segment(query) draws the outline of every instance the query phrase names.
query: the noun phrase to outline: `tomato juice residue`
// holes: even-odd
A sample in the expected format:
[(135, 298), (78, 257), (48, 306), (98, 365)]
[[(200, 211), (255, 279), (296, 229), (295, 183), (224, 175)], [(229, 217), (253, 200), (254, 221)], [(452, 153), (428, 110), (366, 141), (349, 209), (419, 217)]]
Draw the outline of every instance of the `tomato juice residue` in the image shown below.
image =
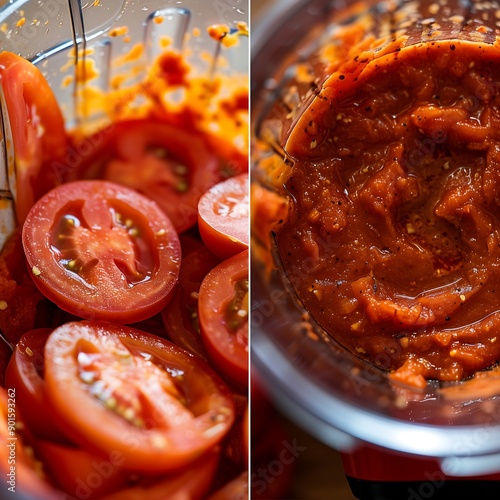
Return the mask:
[[(231, 68), (225, 56), (225, 50), (238, 50), (240, 38), (249, 34), (245, 23), (238, 23), (237, 29), (224, 25), (212, 26), (207, 29), (208, 33), (223, 48), (211, 54), (202, 52), (196, 53), (189, 47), (188, 36), (181, 51), (170, 43), (165, 43), (164, 37), (158, 40), (159, 55), (150, 62), (144, 43), (136, 43), (121, 55), (114, 58), (108, 72), (110, 88), (102, 89), (102, 72), (99, 68), (101, 54), (93, 48), (87, 49), (84, 57), (75, 58), (75, 52), (70, 52), (68, 63), (60, 71), (67, 74), (77, 61), (77, 111), (81, 124), (72, 133), (77, 140), (102, 127), (104, 123), (115, 122), (133, 118), (157, 118), (164, 119), (179, 126), (211, 136), (216, 140), (233, 144), (245, 156), (248, 149), (248, 75), (235, 72)], [(113, 31), (114, 38), (122, 41), (126, 26)], [(63, 85), (67, 86), (74, 81), (74, 76), (66, 75), (63, 79)]]
[[(306, 83), (302, 64), (286, 91), (283, 100), (273, 108), (262, 138), (285, 156), (271, 162), (264, 146), (260, 153), (260, 176), (288, 208), (286, 216), (273, 224), (279, 255), (286, 273), (302, 304), (320, 326), (356, 355), (389, 372), (392, 379), (423, 388), (428, 380), (457, 381), (500, 362), (500, 273), (497, 262), (500, 255), (500, 208), (499, 187), (500, 73), (497, 66), (498, 42), (484, 30), (466, 34), (465, 39), (447, 38), (450, 29), (438, 30), (437, 24), (457, 26), (454, 20), (440, 16), (428, 38), (421, 42), (420, 13), (392, 38), (385, 38), (384, 29), (390, 16), (368, 11), (357, 20), (338, 29), (331, 41), (312, 54), (307, 65), (317, 78)], [(396, 17), (411, 6), (404, 4), (387, 8)], [(274, 129), (274, 141), (266, 141), (265, 133)]]

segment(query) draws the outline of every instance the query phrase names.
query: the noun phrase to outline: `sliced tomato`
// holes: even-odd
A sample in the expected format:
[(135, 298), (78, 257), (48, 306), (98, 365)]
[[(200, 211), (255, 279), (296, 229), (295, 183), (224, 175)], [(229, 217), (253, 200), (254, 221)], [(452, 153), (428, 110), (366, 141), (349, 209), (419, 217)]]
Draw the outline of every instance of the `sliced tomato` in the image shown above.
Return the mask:
[(43, 377), (44, 371), (44, 349), (48, 336), (53, 329), (47, 328), (32, 330), (23, 335), (17, 344), (6, 371), (6, 383), (8, 387), (15, 388), (17, 396), (16, 401), (17, 406), (24, 417), (25, 422), (34, 438), (48, 439), (59, 442), (64, 442), (68, 441), (54, 422), (54, 412), (49, 402)]
[(63, 492), (74, 498), (96, 499), (125, 487), (133, 474), (123, 469), (122, 464), (123, 460), (119, 453), (111, 453), (105, 457), (81, 448), (55, 443), (49, 441), (41, 440), (36, 443), (36, 450), (37, 454), (44, 464), (44, 468), (54, 484)]
[(206, 353), (200, 333), (198, 314), (198, 298), (200, 286), (207, 273), (217, 266), (220, 262), (201, 242), (198, 247), (182, 259), (179, 282), (172, 299), (162, 312), (162, 318), (169, 337), (174, 343), (194, 354), (206, 359)]
[[(19, 431), (23, 427), (24, 421), (17, 407), (17, 394), (15, 388), (4, 389), (0, 387), (0, 436), (2, 443), (0, 450), (0, 469), (3, 479), (2, 487), (12, 493), (12, 497), (27, 498), (35, 498), (39, 500), (53, 500), (60, 499), (60, 495), (45, 481), (42, 468), (33, 455), (33, 451), (30, 446), (25, 444), (23, 436)], [(7, 493), (3, 497), (9, 497)]]
[(200, 500), (206, 497), (206, 493), (209, 489), (217, 468), (218, 460), (218, 450), (214, 449), (196, 460), (183, 470), (176, 473), (164, 475), (160, 478), (153, 479), (142, 481), (138, 485), (122, 489), (110, 495), (103, 497), (103, 500), (190, 500)]
[(181, 244), (182, 254), (183, 258), (190, 254), (192, 252), (201, 248), (206, 248), (206, 246), (201, 239), (198, 230), (197, 225), (189, 231), (182, 233), (179, 237)]
[(112, 320), (119, 323), (130, 323), (142, 320), (157, 313), (165, 306), (176, 283), (180, 267), (180, 245), (176, 232), (167, 216), (154, 203), (135, 191), (120, 185), (104, 181), (81, 181), (61, 185), (48, 193), (30, 210), (23, 229), (23, 245), (33, 280), (42, 293), (66, 311), (84, 318)]
[(0, 337), (0, 386), (5, 388), (5, 372), (10, 359), (12, 354), (11, 346), (5, 341), (3, 337)]
[(249, 240), (249, 189), (248, 174), (244, 173), (217, 184), (211, 188), (202, 196), (198, 205), (198, 223), (201, 236), (208, 248), (221, 259), (225, 259), (243, 251), (248, 248)]
[(217, 478), (216, 485), (221, 485), (226, 483), (245, 468), (245, 461), (244, 452), (242, 444), (242, 430), (241, 419), (238, 419), (224, 440), (222, 447), (222, 459)]
[(15, 345), (24, 332), (45, 324), (45, 320), (39, 321), (39, 312), (44, 312), (44, 297), (33, 284), (34, 283), (19, 285), (12, 280), (5, 280), (3, 276), (0, 276), (0, 299), (6, 304), (5, 309), (0, 310), (0, 330), (8, 341), (13, 345)]
[(219, 489), (209, 497), (209, 500), (245, 500), (249, 498), (248, 475), (248, 471), (244, 471), (235, 478)]
[(231, 141), (221, 141), (220, 136), (207, 134), (206, 138), (212, 149), (220, 160), (221, 162), (221, 180), (223, 180), (244, 173), (248, 172), (248, 154), (238, 147)]
[(198, 311), (202, 338), (209, 357), (221, 373), (240, 387), (247, 387), (248, 381), (248, 249), (224, 261), (207, 274), (201, 285), (198, 300)]
[(104, 179), (122, 184), (137, 190), (156, 202), (169, 217), (179, 233), (196, 224), (198, 201), (204, 192), (221, 179), (219, 160), (207, 145), (202, 136), (194, 130), (185, 130), (164, 121), (149, 119), (123, 121), (111, 125), (106, 129), (98, 132), (94, 137), (86, 138), (83, 143), (75, 146), (76, 151), (84, 151), (74, 168), (69, 168), (68, 179)]
[(105, 322), (84, 321), (69, 323), (54, 330), (49, 337), (45, 349), (45, 379), (50, 401), (61, 418), (60, 423), (77, 443), (107, 455), (114, 450), (122, 455), (124, 467), (140, 470), (175, 470), (187, 465), (204, 452), (217, 445), (227, 433), (234, 421), (234, 408), (228, 389), (206, 363), (164, 339), (126, 327)]
[(23, 58), (12, 53), (0, 51), (0, 85), (2, 89), (12, 135), (15, 157), (16, 181), (16, 208), (18, 223), (22, 223), (34, 202), (59, 182), (57, 164), (65, 159), (68, 140), (64, 125), (64, 119), (54, 94), (40, 71), (32, 64)]
[(21, 239), (21, 231), (17, 230), (9, 237), (2, 250), (0, 256), (0, 330), (7, 341), (14, 346), (25, 332), (37, 327), (46, 325), (45, 308), (48, 302), (35, 286), (27, 271)]
[(156, 314), (156, 315), (136, 323), (129, 324), (130, 327), (139, 330), (144, 331), (163, 338), (168, 338), (167, 333), (164, 326), (161, 314)]

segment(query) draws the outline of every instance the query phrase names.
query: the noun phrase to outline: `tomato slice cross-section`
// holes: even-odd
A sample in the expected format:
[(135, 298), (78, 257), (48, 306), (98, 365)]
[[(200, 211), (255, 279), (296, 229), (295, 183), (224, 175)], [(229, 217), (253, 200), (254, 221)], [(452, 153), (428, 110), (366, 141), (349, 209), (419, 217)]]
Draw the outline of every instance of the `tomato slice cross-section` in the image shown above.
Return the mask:
[(234, 420), (234, 407), (227, 387), (205, 362), (163, 339), (131, 328), (106, 322), (83, 321), (68, 323), (54, 330), (47, 341), (45, 349), (45, 380), (49, 397), (69, 435), (78, 443), (107, 454), (114, 450), (122, 456), (124, 467), (140, 470), (172, 470), (181, 468), (218, 443), (226, 435)]
[(177, 281), (180, 267), (181, 254), (178, 236), (171, 222), (155, 203), (129, 188), (105, 181), (80, 181), (61, 185), (48, 193), (29, 211), (23, 230), (23, 245), (34, 282), (44, 295), (68, 312), (87, 319), (103, 319), (125, 324), (139, 321), (158, 313), (166, 304)]

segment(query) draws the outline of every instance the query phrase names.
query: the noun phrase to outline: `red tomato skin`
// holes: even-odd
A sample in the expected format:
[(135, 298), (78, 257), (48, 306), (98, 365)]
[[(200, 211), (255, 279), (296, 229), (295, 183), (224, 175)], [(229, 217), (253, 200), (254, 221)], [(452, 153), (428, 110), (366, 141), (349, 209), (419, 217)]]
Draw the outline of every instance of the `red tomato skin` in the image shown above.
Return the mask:
[(12, 351), (9, 345), (2, 339), (0, 339), (0, 387), (6, 387), (5, 380), (5, 372), (12, 354)]
[[(224, 308), (234, 295), (234, 282), (240, 279), (248, 279), (248, 250), (244, 251), (224, 261), (207, 275), (201, 284), (198, 302), (198, 311), (202, 338), (209, 358), (214, 364), (220, 373), (238, 387), (245, 389), (248, 385), (248, 345), (243, 345), (237, 338), (236, 334), (231, 334), (225, 326), (223, 318)], [(246, 322), (240, 337), (248, 339), (248, 323)]]
[[(15, 487), (15, 492), (11, 497), (16, 498), (43, 500), (60, 500), (60, 494), (42, 479), (40, 470), (36, 470), (35, 460), (32, 453), (28, 453), (24, 441), (24, 432), (22, 436), (19, 431), (24, 423), (21, 413), (17, 411), (15, 416), (16, 427), (11, 426), (9, 422), (9, 404), (15, 404), (16, 392), (11, 387), (7, 390), (0, 388), (0, 436), (2, 443), (0, 450), (0, 472), (5, 481), (2, 486), (6, 491), (9, 486)], [(9, 463), (12, 458), (10, 454), (10, 448), (7, 444), (15, 442), (15, 464)], [(14, 466), (13, 485), (9, 484), (10, 479), (11, 467)], [(8, 498), (7, 494), (1, 498)]]
[(118, 490), (126, 486), (128, 478), (133, 474), (129, 471), (124, 470), (121, 466), (122, 459), (119, 454), (111, 454), (104, 456), (98, 455), (90, 451), (73, 446), (64, 445), (45, 440), (38, 440), (35, 444), (36, 454), (43, 462), (46, 470), (57, 486), (65, 493), (76, 498), (95, 499)]
[(188, 255), (183, 256), (179, 278), (179, 282), (172, 299), (161, 313), (163, 323), (171, 341), (192, 353), (201, 357), (206, 360), (207, 356), (199, 330), (198, 318), (193, 316), (197, 315), (197, 297), (202, 282), (209, 271), (221, 262), (200, 242), (198, 247), (194, 248)]
[[(72, 183), (64, 184), (50, 191), (31, 209), (23, 228), (22, 240), (28, 264), (34, 283), (45, 296), (67, 312), (86, 319), (108, 320), (123, 324), (134, 323), (153, 316), (162, 310), (170, 299), (179, 275), (181, 256), (180, 245), (177, 234), (170, 221), (155, 203), (132, 190), (107, 181), (77, 181)], [(111, 272), (118, 274), (111, 261), (114, 255), (109, 247), (115, 235), (110, 228), (111, 236), (105, 241), (101, 241), (98, 236), (90, 236), (89, 245), (85, 245), (82, 240), (76, 240), (83, 250), (97, 246), (99, 252), (96, 267), (100, 273), (91, 286), (91, 292), (87, 282), (82, 282), (80, 276), (64, 267), (53, 247), (58, 229), (52, 217), (58, 216), (61, 221), (67, 206), (70, 211), (75, 203), (89, 203), (89, 212), (93, 213), (92, 217), (99, 217), (99, 204), (107, 204), (108, 200), (128, 212), (139, 222), (141, 231), (149, 247), (144, 253), (151, 252), (151, 278), (128, 286), (124, 279), (112, 278)], [(97, 266), (102, 262), (103, 269)]]
[(45, 310), (48, 302), (35, 286), (27, 271), (21, 239), (21, 231), (18, 227), (6, 242), (0, 254), (0, 300), (4, 301), (4, 308), (0, 310), (0, 331), (10, 345), (15, 346), (18, 341), (24, 333), (32, 329), (46, 326)]
[(34, 65), (18, 55), (5, 51), (0, 53), (0, 84), (2, 88), (11, 129), (16, 160), (16, 211), (18, 223), (22, 223), (32, 205), (46, 192), (58, 184), (60, 180), (55, 165), (59, 162), (64, 161), (68, 140), (64, 125), (64, 119), (54, 94), (41, 73)]
[[(217, 184), (208, 190), (201, 198), (198, 205), (198, 225), (202, 239), (211, 252), (222, 260), (226, 259), (248, 249), (249, 241), (249, 191), (248, 174), (244, 173)], [(236, 207), (236, 213), (232, 212), (224, 213), (223, 209), (227, 210), (233, 203)], [(234, 202), (239, 199), (239, 203)]]
[(173, 474), (166, 474), (161, 477), (144, 482), (138, 485), (122, 489), (112, 494), (102, 497), (103, 500), (201, 500), (205, 498), (215, 475), (219, 459), (219, 450), (215, 447), (214, 449), (200, 457), (185, 468)]
[(54, 421), (55, 417), (53, 409), (50, 404), (46, 391), (45, 383), (43, 379), (44, 363), (44, 349), (46, 341), (52, 329), (48, 328), (40, 328), (29, 331), (21, 337), (14, 350), (5, 374), (7, 386), (16, 390), (16, 405), (23, 416), (25, 423), (34, 437), (38, 439), (46, 439), (56, 442), (64, 443), (69, 441)]

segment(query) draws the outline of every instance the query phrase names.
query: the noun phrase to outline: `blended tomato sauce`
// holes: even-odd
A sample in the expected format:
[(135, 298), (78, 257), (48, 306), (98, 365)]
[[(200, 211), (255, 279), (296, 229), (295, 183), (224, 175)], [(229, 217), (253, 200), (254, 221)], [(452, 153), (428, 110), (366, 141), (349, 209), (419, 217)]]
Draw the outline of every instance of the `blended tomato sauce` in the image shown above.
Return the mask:
[(278, 251), (286, 273), (305, 308), (322, 328), (355, 354), (388, 371), (392, 378), (422, 388), (428, 379), (456, 382), (500, 362), (500, 50), (494, 11), (483, 10), (489, 17), (470, 11), (460, 12), (429, 2), (401, 2), (367, 13), (352, 24), (343, 25), (331, 42), (311, 57), (311, 66), (322, 69), (297, 109), (284, 120), (283, 147), (288, 159), (279, 176), (289, 202), (287, 219), (275, 229)]

